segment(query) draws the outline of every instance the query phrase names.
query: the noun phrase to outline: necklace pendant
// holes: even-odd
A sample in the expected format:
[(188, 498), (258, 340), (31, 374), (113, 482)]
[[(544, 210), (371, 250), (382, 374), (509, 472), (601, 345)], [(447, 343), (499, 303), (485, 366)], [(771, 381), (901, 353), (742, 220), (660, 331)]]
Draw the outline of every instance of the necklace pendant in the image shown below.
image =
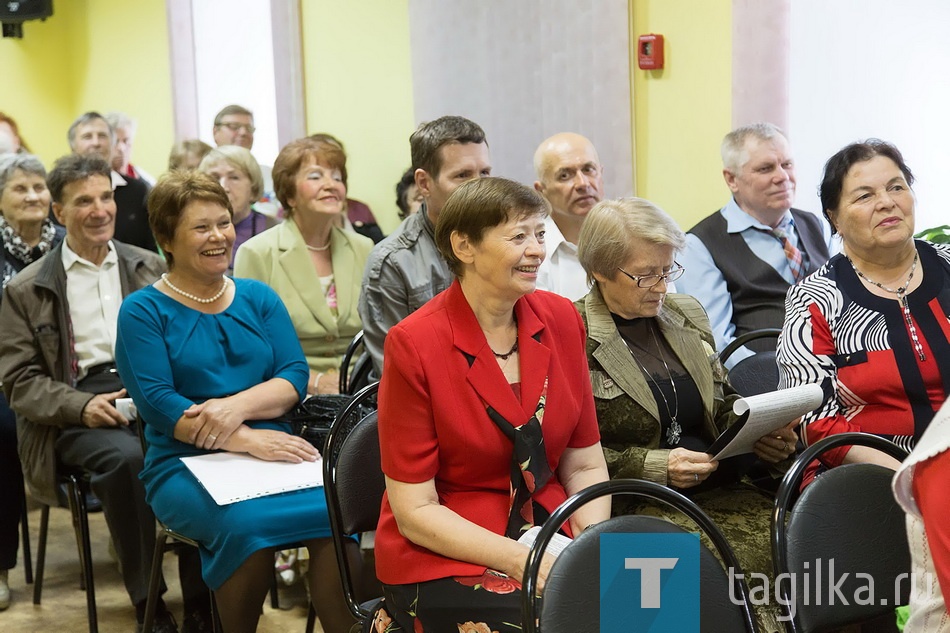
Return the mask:
[(678, 445), (681, 437), (682, 429), (675, 418), (671, 420), (671, 422), (666, 434), (667, 444), (672, 445)]

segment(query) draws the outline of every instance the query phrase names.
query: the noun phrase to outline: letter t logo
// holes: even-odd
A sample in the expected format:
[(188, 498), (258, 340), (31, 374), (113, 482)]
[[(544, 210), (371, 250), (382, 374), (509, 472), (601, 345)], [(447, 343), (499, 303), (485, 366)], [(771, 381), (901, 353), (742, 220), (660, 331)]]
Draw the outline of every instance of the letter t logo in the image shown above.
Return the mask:
[(640, 607), (646, 609), (659, 609), (661, 605), (661, 571), (665, 569), (673, 569), (679, 559), (675, 558), (624, 558), (625, 569), (639, 569), (641, 573), (641, 584)]

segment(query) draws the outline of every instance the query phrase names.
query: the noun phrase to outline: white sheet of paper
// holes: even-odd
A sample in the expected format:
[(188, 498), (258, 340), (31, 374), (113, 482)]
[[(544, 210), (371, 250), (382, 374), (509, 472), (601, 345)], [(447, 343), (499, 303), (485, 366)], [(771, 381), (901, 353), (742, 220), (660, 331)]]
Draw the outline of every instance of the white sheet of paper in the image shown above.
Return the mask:
[[(573, 540), (560, 533), (555, 533), (544, 552), (550, 554), (556, 558)], [(534, 544), (541, 529), (541, 526), (533, 526), (518, 538), (518, 542), (526, 545), (530, 548)]]
[(293, 463), (265, 461), (246, 454), (217, 452), (198, 456), (182, 457), (181, 460), (213, 498), (218, 505), (227, 505), (239, 501), (292, 491), (323, 486), (323, 470), (322, 459), (312, 462)]
[(821, 405), (823, 393), (819, 384), (808, 384), (739, 399), (734, 404), (734, 412), (739, 415), (748, 414), (748, 418), (736, 437), (712, 459), (718, 460), (751, 452), (758, 439), (784, 426), (790, 422)]

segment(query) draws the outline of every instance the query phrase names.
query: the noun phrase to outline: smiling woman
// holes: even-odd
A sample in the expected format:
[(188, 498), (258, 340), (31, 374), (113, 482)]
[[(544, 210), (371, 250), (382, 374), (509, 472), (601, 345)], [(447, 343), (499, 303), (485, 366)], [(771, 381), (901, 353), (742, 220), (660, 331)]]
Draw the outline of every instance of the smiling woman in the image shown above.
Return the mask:
[[(11, 154), (0, 159), (0, 237), (2, 241), (0, 252), (0, 291), (21, 270), (47, 253), (63, 239), (65, 231), (48, 220), (48, 210), (51, 197), (46, 184), (46, 172), (41, 161), (31, 154)], [(4, 395), (0, 392), (0, 480), (5, 482), (0, 493), (0, 611), (9, 606), (10, 595), (6, 580), (8, 570), (16, 565), (18, 542), (18, 528), (24, 493), (20, 460), (18, 456), (15, 417)]]
[(235, 236), (229, 268), (233, 268), (235, 255), (241, 245), (252, 237), (276, 225), (277, 219), (253, 210), (251, 205), (262, 196), (264, 185), (263, 175), (257, 162), (248, 150), (237, 145), (222, 145), (208, 153), (201, 161), (198, 170), (209, 175), (220, 183), (226, 192), (231, 205)]
[[(821, 384), (826, 397), (821, 407), (804, 417), (802, 438), (809, 444), (834, 433), (861, 431), (880, 435), (911, 450), (950, 391), (950, 247), (914, 239), (915, 196), (911, 188), (915, 178), (896, 147), (883, 141), (872, 139), (846, 146), (827, 161), (820, 192), (824, 213), (841, 239), (843, 252), (789, 291), (786, 301), (786, 317), (777, 352), (784, 388), (809, 383)], [(850, 462), (873, 462), (896, 469), (897, 461), (869, 448), (847, 446), (827, 452), (820, 469), (814, 469), (805, 477), (808, 482), (819, 470)]]
[(254, 499), (219, 507), (184, 466), (181, 457), (219, 451), (246, 453), (261, 460), (297, 463), (317, 460), (319, 452), (303, 439), (290, 433), (290, 424), (281, 418), (304, 394), (309, 372), (286, 310), (275, 292), (257, 281), (226, 277), (234, 235), (227, 194), (218, 183), (200, 172), (174, 172), (159, 180), (149, 200), (151, 226), (168, 258), (170, 274), (124, 300), (119, 314), (116, 365), (143, 419), (149, 447), (141, 476), (155, 515), (171, 528), (201, 543), (203, 577), (216, 596), (225, 631), (254, 631), (273, 568), (274, 546), (299, 541), (310, 549), (312, 596), (325, 631), (347, 631), (352, 622), (339, 589), (340, 582), (331, 543), (325, 498), (304, 491)]
[[(393, 622), (404, 631), (491, 630), (499, 633), (521, 631), (520, 583), (529, 548), (517, 540), (524, 529), (541, 522), (569, 495), (607, 478), (584, 356), (584, 333), (577, 313), (565, 298), (535, 289), (538, 269), (544, 258), (544, 225), (548, 207), (538, 192), (508, 180), (487, 177), (462, 183), (448, 198), (437, 219), (435, 242), (458, 280), (391, 329), (387, 337), (379, 399), (380, 450), (387, 488), (376, 538), (377, 575), (384, 584), (385, 609), (376, 616), (377, 631)], [(606, 501), (579, 509), (564, 529), (570, 536), (609, 516)], [(542, 573), (546, 576), (552, 560), (546, 560)]]
[(346, 195), (341, 172), (345, 157), (340, 147), (305, 138), (293, 142), (284, 147), (274, 164), (273, 175), (276, 193), (289, 219), (273, 229), (247, 240), (235, 259), (234, 272), (237, 277), (248, 277), (262, 281), (278, 292), (289, 312), (311, 370), (308, 392), (325, 394), (338, 392), (337, 371), (349, 342), (363, 326), (357, 311), (361, 275), (373, 244), (370, 239), (336, 226)]

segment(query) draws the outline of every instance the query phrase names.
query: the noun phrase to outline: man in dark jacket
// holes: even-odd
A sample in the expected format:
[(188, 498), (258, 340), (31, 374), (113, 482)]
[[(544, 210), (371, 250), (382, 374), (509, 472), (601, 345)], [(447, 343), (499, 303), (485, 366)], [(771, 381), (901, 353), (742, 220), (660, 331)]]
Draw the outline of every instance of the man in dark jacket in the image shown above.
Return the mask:
[[(144, 459), (134, 423), (116, 408), (116, 399), (126, 396), (113, 362), (118, 312), (122, 299), (130, 293), (157, 280), (165, 269), (164, 261), (154, 253), (112, 239), (116, 215), (109, 164), (98, 156), (76, 154), (60, 159), (48, 176), (53, 212), (66, 229), (66, 238), (43, 258), (29, 265), (6, 286), (0, 308), (0, 379), (12, 409), (17, 415), (19, 451), (27, 484), (36, 498), (56, 506), (56, 471), (63, 466), (88, 472), (93, 493), (99, 498), (114, 543), (126, 588), (142, 623), (156, 530), (154, 517), (145, 499), (144, 487), (138, 477)], [(186, 609), (206, 605), (207, 590), (195, 574), (185, 581)], [(163, 604), (159, 606), (155, 631), (170, 633), (178, 630)]]

